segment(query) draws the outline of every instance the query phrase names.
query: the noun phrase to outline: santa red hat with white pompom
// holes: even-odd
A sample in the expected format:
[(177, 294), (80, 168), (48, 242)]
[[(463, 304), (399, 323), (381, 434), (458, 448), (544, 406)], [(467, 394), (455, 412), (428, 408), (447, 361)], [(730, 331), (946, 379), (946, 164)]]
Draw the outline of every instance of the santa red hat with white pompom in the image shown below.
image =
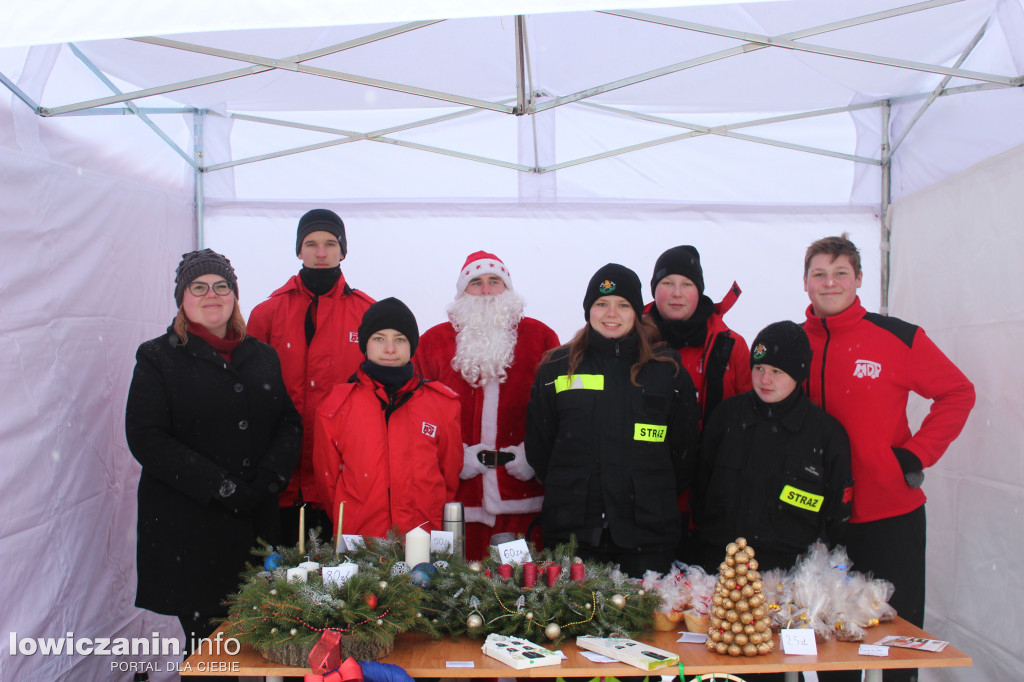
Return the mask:
[(496, 256), (481, 250), (470, 254), (462, 268), (457, 283), (457, 295), (463, 293), (470, 281), (478, 277), (492, 274), (500, 277), (508, 289), (514, 290), (509, 272), (504, 263)]

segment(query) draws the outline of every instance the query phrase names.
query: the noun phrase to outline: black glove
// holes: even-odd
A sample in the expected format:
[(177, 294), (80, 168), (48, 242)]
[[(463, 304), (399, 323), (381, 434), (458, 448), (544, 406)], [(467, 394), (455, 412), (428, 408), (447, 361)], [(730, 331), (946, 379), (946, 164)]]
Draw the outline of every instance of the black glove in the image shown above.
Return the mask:
[(249, 487), (252, 495), (259, 501), (265, 501), (270, 498), (275, 496), (282, 490), (284, 481), (280, 475), (268, 469), (260, 467), (256, 469), (251, 477), (247, 477)]
[(905, 483), (912, 488), (919, 488), (922, 484), (924, 480), (923, 465), (919, 458), (910, 451), (904, 448), (892, 447), (892, 450), (904, 475)]

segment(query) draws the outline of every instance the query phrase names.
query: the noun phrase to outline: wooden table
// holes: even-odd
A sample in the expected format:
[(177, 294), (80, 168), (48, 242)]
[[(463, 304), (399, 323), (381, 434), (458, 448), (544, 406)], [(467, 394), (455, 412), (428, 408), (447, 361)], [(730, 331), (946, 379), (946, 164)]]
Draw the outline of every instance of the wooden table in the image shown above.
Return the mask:
[[(679, 644), (676, 632), (651, 632), (637, 638), (656, 647), (679, 653), (685, 676), (713, 673), (729, 673), (741, 677), (750, 673), (787, 672), (786, 679), (796, 681), (799, 671), (810, 671), (862, 669), (867, 671), (866, 682), (880, 681), (882, 669), (971, 666), (971, 658), (951, 645), (936, 653), (890, 647), (888, 657), (862, 656), (858, 654), (858, 643), (818, 642), (816, 656), (785, 655), (778, 649), (769, 655), (750, 658), (722, 656), (708, 652), (703, 644)], [(467, 638), (435, 641), (418, 634), (407, 633), (397, 639), (393, 653), (381, 661), (400, 665), (414, 678), (436, 678), (505, 677), (528, 678), (637, 676), (644, 673), (634, 667), (618, 663), (594, 663), (583, 657), (573, 641), (568, 640), (560, 647), (567, 657), (560, 665), (521, 670), (515, 670), (482, 653), (482, 641)], [(310, 669), (284, 666), (267, 661), (244, 643), (237, 655), (195, 654), (187, 659), (180, 671), (181, 676), (237, 675), (264, 676), (271, 680), (278, 676), (303, 676)], [(936, 639), (931, 635), (901, 619), (869, 629), (866, 643), (873, 643), (887, 635), (901, 635)], [(447, 668), (446, 661), (472, 661), (473, 668)], [(651, 675), (674, 675), (679, 673), (677, 666), (653, 671)]]

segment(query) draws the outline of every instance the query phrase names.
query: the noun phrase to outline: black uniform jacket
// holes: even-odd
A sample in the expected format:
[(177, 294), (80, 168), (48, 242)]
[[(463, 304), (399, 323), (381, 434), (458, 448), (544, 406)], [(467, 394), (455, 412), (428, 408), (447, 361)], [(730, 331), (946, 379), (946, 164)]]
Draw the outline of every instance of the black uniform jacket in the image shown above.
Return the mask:
[(171, 329), (164, 335), (140, 345), (124, 418), (129, 449), (142, 466), (138, 492), (138, 588), (135, 605), (162, 613), (177, 615), (198, 611), (206, 616), (224, 612), (221, 601), (238, 587), (239, 576), (258, 537), (277, 542), (278, 515), (276, 495), (271, 495), (251, 513), (235, 514), (217, 501), (217, 494), (225, 475), (248, 481), (259, 468), (269, 469), (286, 481), (294, 470), (301, 446), (302, 432), (301, 419), (284, 388), (278, 356), (271, 347), (248, 336), (232, 351), (230, 364), (205, 341), (191, 334), (184, 347)]
[[(591, 330), (587, 352), (572, 377), (567, 375), (568, 347), (558, 348), (549, 361), (540, 366), (533, 386), (527, 415), (526, 457), (546, 489), (542, 512), (544, 543), (566, 542), (573, 533), (581, 544), (595, 545), (604, 527), (609, 529), (612, 541), (623, 548), (651, 551), (675, 547), (680, 528), (677, 494), (689, 482), (687, 472), (695, 466), (699, 410), (692, 381), (685, 369), (670, 362), (650, 361), (638, 374), (639, 387), (630, 383), (630, 370), (637, 357), (637, 335), (607, 340)], [(674, 350), (664, 348), (660, 354), (678, 359)]]
[(716, 549), (717, 559), (708, 559), (716, 568), (724, 556), (727, 543), (744, 536), (755, 549), (762, 568), (787, 567), (818, 538), (830, 545), (840, 541), (850, 514), (852, 499), (852, 482), (849, 439), (841, 423), (813, 404), (798, 386), (786, 400), (772, 405), (762, 402), (752, 390), (729, 399), (718, 407), (704, 429), (695, 498), (701, 544)]

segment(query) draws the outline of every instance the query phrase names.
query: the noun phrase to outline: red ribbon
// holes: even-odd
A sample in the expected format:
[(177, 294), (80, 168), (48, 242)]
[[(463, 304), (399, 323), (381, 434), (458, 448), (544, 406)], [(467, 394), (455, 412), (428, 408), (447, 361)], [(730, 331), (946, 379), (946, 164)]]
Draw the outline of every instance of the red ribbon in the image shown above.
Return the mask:
[(361, 667), (357, 661), (353, 658), (349, 657), (341, 664), (340, 668), (334, 669), (322, 676), (318, 674), (305, 674), (304, 678), (304, 682), (363, 682), (363, 676)]

